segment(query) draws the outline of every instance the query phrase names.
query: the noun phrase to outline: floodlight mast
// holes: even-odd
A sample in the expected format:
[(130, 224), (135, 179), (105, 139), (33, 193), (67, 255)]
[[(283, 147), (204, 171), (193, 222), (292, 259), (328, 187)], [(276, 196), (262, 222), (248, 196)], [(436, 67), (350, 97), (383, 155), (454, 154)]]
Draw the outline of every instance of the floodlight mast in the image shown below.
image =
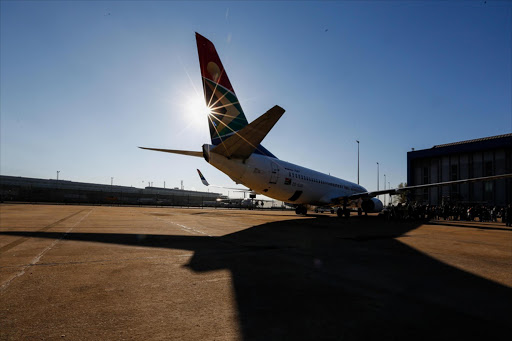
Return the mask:
[(359, 145), (360, 141), (358, 140), (356, 140), (357, 144), (358, 155), (357, 162), (357, 184), (359, 184)]

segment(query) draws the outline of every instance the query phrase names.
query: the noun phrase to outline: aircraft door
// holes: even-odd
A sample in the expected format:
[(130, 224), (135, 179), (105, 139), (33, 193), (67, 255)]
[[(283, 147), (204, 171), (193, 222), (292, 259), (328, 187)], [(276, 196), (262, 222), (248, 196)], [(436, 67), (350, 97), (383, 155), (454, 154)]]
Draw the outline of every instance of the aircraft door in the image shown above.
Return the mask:
[(271, 176), (269, 182), (271, 184), (277, 184), (277, 183), (279, 176), (279, 166), (275, 163), (271, 161), (270, 160), (271, 166)]

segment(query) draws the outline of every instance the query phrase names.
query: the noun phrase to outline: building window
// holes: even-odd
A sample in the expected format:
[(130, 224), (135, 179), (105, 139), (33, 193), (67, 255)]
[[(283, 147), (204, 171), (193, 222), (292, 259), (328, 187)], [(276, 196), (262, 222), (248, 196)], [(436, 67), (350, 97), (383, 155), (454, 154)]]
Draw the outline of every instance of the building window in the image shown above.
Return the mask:
[(453, 181), (458, 179), (458, 169), (457, 165), (451, 165), (450, 176), (450, 180)]
[(492, 202), (493, 198), (494, 189), (493, 182), (489, 181), (484, 183), (484, 200), (488, 202)]
[(493, 162), (491, 161), (486, 161), (485, 164), (484, 176), (492, 176), (494, 172), (493, 171)]
[(424, 167), (423, 170), (423, 184), (427, 184), (430, 183), (429, 178), (429, 169), (428, 167)]

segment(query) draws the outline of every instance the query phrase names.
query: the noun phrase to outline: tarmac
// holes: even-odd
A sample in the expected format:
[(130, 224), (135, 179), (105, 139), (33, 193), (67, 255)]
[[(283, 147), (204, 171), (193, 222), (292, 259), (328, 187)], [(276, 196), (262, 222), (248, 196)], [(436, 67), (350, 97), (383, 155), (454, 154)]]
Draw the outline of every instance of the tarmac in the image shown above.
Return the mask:
[(341, 218), (326, 213), (299, 217), (289, 211), (251, 211), (245, 210), (10, 204), (1, 204), (0, 209), (0, 340), (315, 340), (494, 339), (512, 334), (512, 230), (499, 223), (451, 221), (412, 222), (386, 222), (376, 216)]

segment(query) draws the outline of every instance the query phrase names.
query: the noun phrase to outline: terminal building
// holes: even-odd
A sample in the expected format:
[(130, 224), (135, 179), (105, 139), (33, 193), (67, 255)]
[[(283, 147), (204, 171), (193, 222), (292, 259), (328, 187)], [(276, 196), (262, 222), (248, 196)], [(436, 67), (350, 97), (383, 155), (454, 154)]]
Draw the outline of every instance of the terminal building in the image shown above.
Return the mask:
[[(429, 149), (409, 151), (407, 155), (407, 184), (410, 186), (480, 177), (512, 173), (512, 134), (505, 134), (496, 136), (482, 138), (433, 146)], [(502, 179), (494, 181), (468, 183), (414, 190), (409, 199), (421, 204), (437, 205), (458, 203), (472, 205), (476, 204), (504, 206), (512, 202), (512, 179)]]
[(0, 201), (39, 202), (102, 204), (139, 205), (182, 206), (210, 206), (216, 203), (217, 199), (226, 198), (219, 193), (194, 191), (153, 187), (147, 187), (143, 189), (131, 187), (77, 182), (61, 180), (43, 179), (0, 175)]

